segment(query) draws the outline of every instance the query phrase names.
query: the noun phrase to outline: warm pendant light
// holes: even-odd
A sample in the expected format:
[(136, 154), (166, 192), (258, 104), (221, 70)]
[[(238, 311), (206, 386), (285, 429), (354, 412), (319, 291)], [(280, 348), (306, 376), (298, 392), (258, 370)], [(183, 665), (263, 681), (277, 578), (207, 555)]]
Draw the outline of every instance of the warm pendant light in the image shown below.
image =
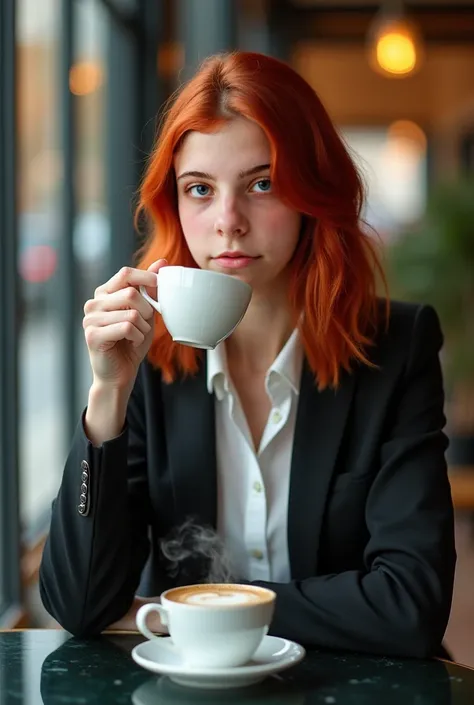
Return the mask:
[(380, 10), (375, 17), (368, 34), (370, 64), (376, 71), (390, 77), (403, 77), (413, 74), (420, 66), (423, 50), (421, 38), (415, 26), (404, 13), (402, 0), (392, 0), (384, 2)]

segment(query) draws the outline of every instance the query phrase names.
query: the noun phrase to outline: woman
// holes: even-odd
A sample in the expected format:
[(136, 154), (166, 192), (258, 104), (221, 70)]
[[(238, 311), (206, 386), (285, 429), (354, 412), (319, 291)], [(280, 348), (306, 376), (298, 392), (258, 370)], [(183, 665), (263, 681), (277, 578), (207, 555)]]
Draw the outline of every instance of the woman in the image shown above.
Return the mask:
[[(138, 268), (124, 268), (102, 286), (85, 306), (84, 328), (93, 374), (88, 404), (75, 435), (56, 502), (40, 574), (41, 596), (48, 611), (67, 629), (77, 635), (97, 634), (110, 625), (130, 625), (143, 598), (135, 596), (147, 562), (147, 595), (156, 596), (169, 586), (205, 580), (201, 561), (182, 562), (174, 576), (159, 542), (192, 517), (198, 525), (213, 527), (226, 545), (237, 579), (271, 587), (278, 595), (272, 632), (308, 645), (423, 657), (439, 651), (449, 614), (455, 561), (452, 506), (444, 456), (443, 388), (438, 355), (442, 342), (438, 319), (432, 308), (391, 302), (376, 298), (375, 281), (378, 264), (373, 246), (361, 226), (362, 187), (357, 171), (321, 103), (309, 85), (288, 66), (264, 55), (240, 52), (211, 58), (181, 91), (166, 116), (141, 189), (140, 211), (151, 217), (155, 227), (140, 254)], [(252, 301), (242, 322), (226, 342), (207, 354), (173, 343), (162, 322), (138, 292), (140, 284), (156, 294), (156, 272), (167, 263), (210, 269), (241, 278), (253, 287)]]

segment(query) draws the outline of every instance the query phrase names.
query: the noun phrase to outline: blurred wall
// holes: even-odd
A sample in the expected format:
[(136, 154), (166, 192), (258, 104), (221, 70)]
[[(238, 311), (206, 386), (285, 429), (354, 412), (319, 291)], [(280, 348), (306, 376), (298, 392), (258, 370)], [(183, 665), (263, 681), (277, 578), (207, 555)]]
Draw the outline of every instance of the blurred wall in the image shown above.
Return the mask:
[(423, 66), (414, 76), (401, 79), (388, 79), (375, 73), (369, 66), (364, 45), (340, 45), (306, 42), (295, 45), (292, 57), (293, 65), (318, 92), (335, 122), (340, 125), (385, 125), (399, 118), (416, 121), (430, 136), (432, 141), (434, 172), (455, 173), (459, 164), (458, 147), (459, 140), (464, 132), (474, 128), (474, 47), (460, 46), (429, 46)]

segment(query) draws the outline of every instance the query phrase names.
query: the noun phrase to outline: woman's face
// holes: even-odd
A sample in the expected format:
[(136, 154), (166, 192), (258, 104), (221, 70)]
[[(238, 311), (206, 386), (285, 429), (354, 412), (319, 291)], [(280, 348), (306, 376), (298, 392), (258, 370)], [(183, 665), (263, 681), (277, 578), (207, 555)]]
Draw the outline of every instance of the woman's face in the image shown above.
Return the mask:
[(257, 124), (244, 118), (230, 120), (221, 130), (211, 133), (191, 132), (186, 136), (174, 162), (177, 187), (179, 215), (185, 238), (192, 256), (199, 267), (233, 275), (249, 283), (255, 290), (278, 286), (286, 286), (288, 266), (297, 245), (301, 223), (301, 215), (281, 202), (273, 191), (270, 178), (271, 152), (265, 133)]

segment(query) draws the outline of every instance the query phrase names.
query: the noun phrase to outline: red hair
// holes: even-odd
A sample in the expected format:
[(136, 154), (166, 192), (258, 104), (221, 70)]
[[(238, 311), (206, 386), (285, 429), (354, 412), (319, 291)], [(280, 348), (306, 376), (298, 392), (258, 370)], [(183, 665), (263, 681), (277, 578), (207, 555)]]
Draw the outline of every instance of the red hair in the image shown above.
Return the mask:
[[(373, 341), (377, 313), (376, 272), (385, 280), (373, 241), (361, 227), (361, 211), (364, 195), (362, 182), (344, 144), (315, 92), (301, 76), (285, 63), (258, 53), (235, 52), (211, 57), (204, 62), (198, 72), (180, 91), (166, 114), (141, 187), (137, 217), (143, 212), (151, 218), (154, 228), (138, 255), (138, 267), (146, 268), (159, 258), (166, 258), (170, 265), (197, 266), (189, 251), (179, 222), (173, 156), (188, 131), (210, 132), (219, 129), (224, 122), (238, 115), (252, 120), (264, 130), (271, 146), (271, 175), (273, 188), (280, 199), (304, 216), (301, 236), (291, 263), (289, 297), (300, 331), (308, 363), (315, 375), (319, 389), (338, 385), (342, 368), (349, 370), (353, 361), (371, 364), (365, 350)], [(149, 356), (150, 362), (161, 369), (165, 380), (172, 381), (178, 372), (191, 375), (197, 371), (202, 353), (195, 349), (174, 343), (159, 316)]]

